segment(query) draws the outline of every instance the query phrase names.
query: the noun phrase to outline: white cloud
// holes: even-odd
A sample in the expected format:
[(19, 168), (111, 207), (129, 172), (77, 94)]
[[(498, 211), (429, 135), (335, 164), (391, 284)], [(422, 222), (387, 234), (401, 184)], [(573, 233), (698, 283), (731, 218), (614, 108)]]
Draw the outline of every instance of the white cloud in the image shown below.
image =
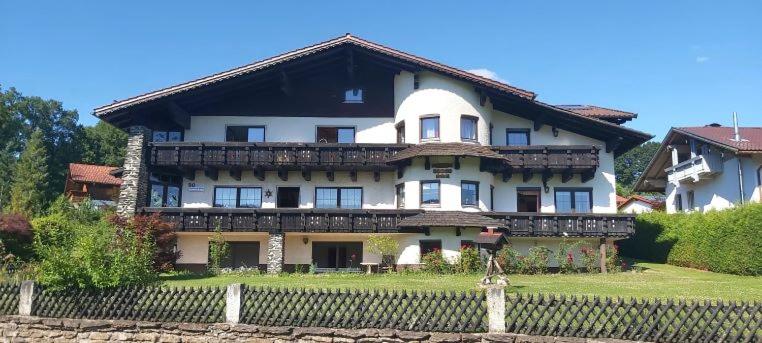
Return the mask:
[(706, 56), (699, 56), (697, 57), (696, 58), (696, 63), (702, 63), (707, 62), (710, 58)]
[(506, 80), (499, 77), (497, 73), (488, 69), (484, 68), (479, 68), (475, 69), (470, 69), (466, 71), (474, 74), (500, 82), (508, 84), (509, 82)]

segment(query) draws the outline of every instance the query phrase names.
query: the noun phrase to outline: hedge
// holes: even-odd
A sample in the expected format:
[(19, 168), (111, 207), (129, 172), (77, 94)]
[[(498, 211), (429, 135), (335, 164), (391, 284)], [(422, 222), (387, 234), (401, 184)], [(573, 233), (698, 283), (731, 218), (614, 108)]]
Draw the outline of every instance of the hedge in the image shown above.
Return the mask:
[(635, 236), (620, 243), (621, 253), (626, 256), (658, 262), (719, 272), (743, 275), (762, 275), (762, 204), (749, 204), (721, 211), (712, 211), (705, 213), (685, 213), (667, 214), (663, 212), (641, 213), (636, 219)]

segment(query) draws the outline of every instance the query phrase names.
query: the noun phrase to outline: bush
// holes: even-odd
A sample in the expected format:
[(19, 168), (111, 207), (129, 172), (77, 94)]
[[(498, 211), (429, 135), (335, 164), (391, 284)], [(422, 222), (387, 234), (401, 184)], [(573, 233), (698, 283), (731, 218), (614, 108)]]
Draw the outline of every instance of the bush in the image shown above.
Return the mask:
[(564, 238), (560, 244), (559, 243), (559, 248), (556, 253), (556, 259), (559, 265), (559, 271), (566, 274), (575, 273), (577, 269), (574, 257), (574, 250), (581, 244), (578, 242), (570, 243)]
[(509, 245), (505, 245), (497, 252), (496, 256), (496, 260), (507, 274), (514, 274), (519, 272), (524, 269), (523, 264), (523, 258), (521, 258), (520, 254)]
[(457, 271), (460, 273), (470, 274), (478, 272), (482, 270), (483, 265), (480, 257), (479, 252), (476, 248), (472, 247), (462, 247), (460, 251), (460, 255), (458, 259), (458, 263), (456, 265)]
[(630, 257), (694, 268), (709, 270), (717, 272), (744, 275), (762, 275), (762, 235), (758, 234), (762, 220), (762, 204), (749, 204), (721, 211), (712, 211), (705, 213), (684, 213), (668, 214), (661, 212), (644, 213), (636, 218), (636, 232), (633, 237), (621, 243), (622, 254)]
[(423, 271), (436, 274), (445, 274), (450, 272), (451, 270), (450, 264), (447, 262), (442, 253), (438, 248), (433, 251), (425, 254), (421, 257), (422, 269)]
[(580, 247), (580, 252), (582, 263), (585, 267), (586, 271), (589, 273), (596, 273), (600, 272), (600, 265), (599, 254), (597, 250), (587, 245)]
[(0, 245), (2, 248), (2, 259), (5, 260), (11, 258), (15, 260), (19, 258), (25, 260), (31, 257), (32, 253), (31, 245), (32, 241), (32, 232), (31, 225), (24, 215), (16, 214), (0, 214)]
[(162, 220), (158, 213), (146, 216), (138, 215), (129, 220), (125, 220), (115, 215), (110, 215), (107, 220), (119, 228), (125, 230), (129, 230), (135, 232), (140, 239), (145, 239), (149, 235), (155, 244), (153, 263), (153, 268), (159, 272), (166, 272), (174, 270), (175, 262), (179, 256), (179, 252), (174, 251), (176, 240), (176, 234), (171, 223), (166, 222)]
[(228, 258), (229, 252), (229, 245), (222, 234), (219, 226), (218, 225), (209, 241), (209, 266), (208, 271), (213, 275), (219, 275), (221, 271), (221, 264)]
[(527, 256), (523, 259), (523, 263), (519, 263), (522, 268), (521, 272), (525, 274), (543, 274), (547, 272), (548, 268), (549, 258), (551, 251), (547, 247), (541, 246), (535, 246), (530, 248)]
[(391, 235), (370, 235), (367, 240), (369, 252), (381, 255), (382, 259), (382, 265), (387, 266), (392, 266), (394, 263), (394, 259), (399, 251), (399, 243)]

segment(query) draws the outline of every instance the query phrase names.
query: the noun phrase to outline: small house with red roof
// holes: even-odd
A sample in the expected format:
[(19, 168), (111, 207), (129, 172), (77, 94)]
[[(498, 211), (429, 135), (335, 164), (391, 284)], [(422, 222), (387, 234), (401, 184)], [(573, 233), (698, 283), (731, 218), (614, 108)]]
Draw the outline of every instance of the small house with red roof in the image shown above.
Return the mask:
[(666, 197), (666, 212), (721, 210), (742, 203), (762, 201), (762, 127), (740, 127), (737, 131), (732, 127), (724, 127), (718, 124), (711, 124), (703, 127), (687, 127), (673, 128), (669, 131), (657, 153), (635, 185), (634, 190), (641, 192), (663, 192)]
[(65, 196), (73, 203), (79, 203), (88, 198), (98, 207), (108, 206), (111, 207), (115, 206), (118, 199), (119, 191), (122, 182), (121, 177), (122, 169), (117, 167), (74, 163), (70, 163), (64, 191)]
[[(664, 204), (660, 200), (639, 195), (633, 195), (626, 198), (617, 196), (617, 208), (620, 213), (632, 213), (636, 214), (650, 212), (663, 208)], [(622, 198), (622, 201), (619, 199)]]

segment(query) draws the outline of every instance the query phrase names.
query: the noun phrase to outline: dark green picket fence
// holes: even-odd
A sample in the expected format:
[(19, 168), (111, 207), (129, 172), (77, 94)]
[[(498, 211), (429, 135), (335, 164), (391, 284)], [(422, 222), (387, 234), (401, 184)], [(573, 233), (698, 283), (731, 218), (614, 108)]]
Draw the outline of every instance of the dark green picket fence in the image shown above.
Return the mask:
[[(535, 335), (589, 338), (611, 338), (658, 342), (762, 342), (762, 302), (722, 302), (674, 300), (645, 300), (576, 296), (558, 296), (510, 294), (505, 297), (505, 319), (507, 332)], [(240, 322), (258, 325), (344, 328), (348, 329), (379, 328), (415, 331), (456, 332), (486, 332), (488, 323), (487, 300), (485, 292), (429, 292), (374, 290), (313, 290), (241, 286)], [(100, 290), (69, 289), (55, 291), (36, 285), (33, 298), (32, 315), (44, 317), (210, 323), (225, 321), (226, 288), (124, 287)], [(18, 284), (0, 284), (0, 315), (18, 314), (19, 288)]]
[(486, 331), (487, 315), (485, 296), (484, 292), (430, 292), (374, 290), (316, 290), (246, 287), (243, 293), (242, 322), (251, 324), (275, 326), (307, 326), (341, 328), (383, 328), (414, 331), (460, 332), (482, 332)]
[(640, 300), (632, 299), (566, 296), (526, 295), (517, 294), (506, 296), (506, 330), (510, 332), (532, 335), (557, 336), (592, 338), (612, 338), (656, 342), (759, 342), (762, 338), (762, 313), (759, 301), (750, 303), (671, 300)]

